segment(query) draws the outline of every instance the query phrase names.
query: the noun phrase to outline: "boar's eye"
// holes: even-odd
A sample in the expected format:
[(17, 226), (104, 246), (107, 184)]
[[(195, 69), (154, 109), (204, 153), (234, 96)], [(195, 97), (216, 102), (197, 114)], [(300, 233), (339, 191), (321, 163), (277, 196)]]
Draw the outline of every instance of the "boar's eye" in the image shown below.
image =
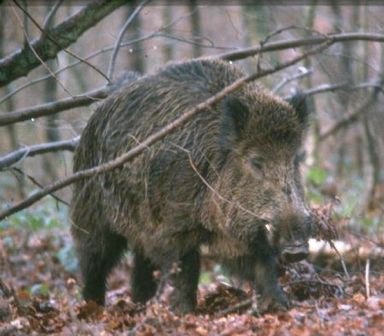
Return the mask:
[(252, 157), (250, 160), (250, 162), (252, 166), (255, 170), (259, 170), (260, 172), (263, 168), (263, 160), (259, 157)]

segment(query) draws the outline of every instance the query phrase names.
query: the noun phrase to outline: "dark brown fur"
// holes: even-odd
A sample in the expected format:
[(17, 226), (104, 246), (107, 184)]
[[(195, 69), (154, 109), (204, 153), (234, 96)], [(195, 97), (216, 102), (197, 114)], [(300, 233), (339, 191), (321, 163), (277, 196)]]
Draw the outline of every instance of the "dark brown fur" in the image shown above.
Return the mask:
[[(132, 276), (132, 296), (135, 301), (144, 302), (154, 295), (156, 287), (152, 272), (158, 267), (166, 274), (177, 261), (180, 271), (173, 275), (175, 290), (172, 299), (173, 308), (179, 312), (194, 310), (199, 272), (199, 248), (204, 245), (243, 277), (254, 282), (267, 307), (287, 307), (289, 303), (277, 282), (276, 262), (283, 249), (291, 244), (305, 245), (309, 234), (310, 218), (305, 204), (296, 158), (297, 153), (301, 146), (307, 122), (306, 112), (302, 109), (295, 110), (291, 105), (255, 84), (251, 83), (230, 95), (210, 109), (202, 112), (187, 125), (145, 151), (142, 155), (118, 169), (75, 184), (72, 206), (73, 232), (85, 284), (84, 297), (104, 304), (106, 278), (127, 246), (135, 253), (135, 264)], [(154, 74), (145, 76), (124, 86), (103, 102), (94, 113), (84, 131), (74, 158), (74, 171), (92, 167), (110, 160), (126, 152), (148, 136), (197, 104), (212, 96), (244, 75), (237, 67), (218, 60), (193, 60), (188, 62), (172, 64)]]

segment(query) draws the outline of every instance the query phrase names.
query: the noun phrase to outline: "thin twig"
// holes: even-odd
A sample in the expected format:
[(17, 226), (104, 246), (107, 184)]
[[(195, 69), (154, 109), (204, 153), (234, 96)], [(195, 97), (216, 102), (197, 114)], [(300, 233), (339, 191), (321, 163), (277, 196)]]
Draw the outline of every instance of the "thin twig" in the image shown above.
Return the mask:
[(272, 68), (268, 69), (246, 76), (242, 77), (223, 89), (213, 96), (191, 108), (168, 124), (145, 139), (141, 143), (115, 159), (94, 167), (77, 172), (63, 179), (49, 185), (43, 189), (35, 192), (34, 194), (11, 207), (0, 212), (0, 220), (29, 206), (40, 200), (45, 196), (55, 191), (63, 188), (79, 180), (100, 174), (111, 170), (121, 166), (139, 155), (147, 148), (177, 129), (184, 125), (200, 112), (207, 109), (221, 100), (230, 93), (241, 88), (248, 83), (286, 68), (295, 64), (301, 61), (307, 57), (322, 51), (333, 43), (333, 40), (329, 40), (324, 43), (289, 61), (278, 65)]
[[(246, 213), (251, 215), (252, 216), (261, 220), (264, 220), (259, 215), (243, 207), (240, 203), (236, 202), (236, 203), (226, 198), (220, 194), (217, 190), (213, 188), (205, 178), (201, 175), (193, 161), (190, 151), (176, 144), (172, 143), (173, 145), (187, 154), (189, 161), (191, 167), (199, 178), (208, 189), (221, 200), (225, 202), (226, 203), (230, 204), (234, 207), (241, 210)], [(265, 220), (266, 224), (269, 221)]]
[(44, 20), (43, 26), (43, 30), (45, 31), (51, 26), (57, 11), (60, 7), (64, 0), (58, 0), (51, 9)]
[[(312, 96), (316, 94), (324, 93), (329, 92), (333, 92), (339, 90), (351, 91), (363, 89), (369, 89), (371, 88), (381, 90), (379, 91), (384, 92), (384, 91), (378, 82), (367, 82), (366, 83), (362, 83), (354, 86), (352, 86), (348, 83), (328, 84), (322, 84), (313, 88), (303, 91), (303, 95), (308, 96)], [(289, 95), (284, 97), (285, 100), (289, 100), (292, 96), (293, 95)]]
[(368, 258), (366, 262), (365, 273), (365, 280), (366, 294), (366, 298), (367, 300), (370, 296), (370, 283), (369, 279), (370, 269), (370, 259)]
[(67, 140), (45, 143), (24, 147), (0, 157), (0, 171), (11, 167), (21, 162), (27, 157), (31, 157), (40, 154), (65, 150), (74, 151), (79, 141), (80, 137), (78, 136), (71, 139)]
[(112, 54), (107, 73), (108, 78), (112, 81), (116, 61), (122, 39), (126, 31), (132, 22), (144, 7), (150, 0), (143, 0), (135, 9), (131, 15), (128, 18), (124, 25), (120, 31), (114, 47), (113, 54)]
[(330, 244), (331, 248), (333, 248), (336, 253), (340, 259), (341, 264), (345, 275), (348, 280), (350, 277), (349, 272), (348, 272), (344, 258), (340, 253), (336, 247), (336, 246), (332, 240), (329, 240), (328, 243)]
[(253, 301), (253, 299), (246, 299), (234, 305), (232, 305), (227, 308), (220, 311), (216, 314), (215, 315), (216, 318), (223, 317), (231, 313), (233, 313), (237, 312), (242, 309), (250, 307), (252, 307)]
[(342, 128), (346, 127), (351, 124), (355, 121), (359, 119), (360, 116), (368, 110), (374, 104), (375, 100), (375, 93), (374, 93), (363, 102), (356, 110), (351, 113), (350, 113), (342, 118), (327, 130), (321, 134), (320, 133), (319, 140), (320, 142), (323, 141), (330, 136), (335, 134), (336, 133)]
[(332, 84), (323, 84), (305, 91), (305, 93), (307, 96), (311, 96), (316, 94), (328, 92), (332, 92), (338, 90), (353, 90), (349, 83), (345, 82), (344, 83)]
[(20, 302), (12, 285), (8, 284), (7, 284), (0, 278), (0, 290), (6, 298), (11, 298), (13, 299), (15, 304), (18, 309), (22, 306)]
[(287, 77), (286, 77), (272, 89), (273, 94), (274, 93), (276, 93), (280, 90), (287, 84), (292, 81), (296, 80), (309, 75), (313, 73), (313, 70), (311, 69), (307, 69), (303, 67), (300, 67), (298, 73), (294, 75)]
[[(280, 28), (274, 31), (273, 31), (269, 34), (262, 40), (259, 43), (259, 44), (261, 48), (266, 44), (267, 44), (269, 40), (278, 35), (286, 31), (294, 29), (298, 29), (298, 27), (293, 25), (289, 26)], [(257, 61), (257, 69), (261, 69), (261, 64), (263, 53), (261, 53), (260, 56)]]
[[(21, 175), (26, 177), (34, 184), (40, 188), (43, 188), (43, 185), (37, 181), (34, 177), (22, 171), (21, 169), (15, 167), (11, 169)], [(70, 206), (69, 203), (52, 193), (49, 195), (51, 196), (57, 201), (69, 207)]]
[[(345, 90), (348, 88), (349, 90), (358, 89), (357, 87), (350, 87), (348, 83), (341, 83), (337, 84), (322, 84), (313, 88), (303, 91), (302, 94), (306, 96), (312, 96), (316, 94), (339, 90)], [(283, 97), (284, 100), (288, 100), (292, 98), (292, 95), (288, 95)], [(372, 87), (376, 87), (374, 86), (372, 85)]]
[(12, 296), (13, 292), (12, 287), (8, 286), (2, 279), (1, 277), (0, 280), (0, 294), (1, 292), (3, 297), (8, 298)]
[(203, 43), (193, 40), (188, 39), (174, 34), (162, 33), (155, 33), (157, 34), (153, 37), (162, 37), (170, 39), (189, 44), (194, 46), (198, 46), (202, 48), (210, 49), (223, 50), (233, 50), (237, 48), (233, 47), (223, 46), (218, 46), (214, 44), (215, 43), (206, 37), (201, 37), (202, 40), (205, 40), (209, 42), (209, 44)]

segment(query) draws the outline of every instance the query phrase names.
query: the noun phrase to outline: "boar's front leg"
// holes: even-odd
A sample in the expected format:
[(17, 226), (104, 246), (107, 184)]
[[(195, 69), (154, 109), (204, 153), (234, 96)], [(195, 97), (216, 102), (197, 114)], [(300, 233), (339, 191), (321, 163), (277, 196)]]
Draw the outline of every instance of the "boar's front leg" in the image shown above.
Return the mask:
[(106, 279), (109, 274), (120, 259), (127, 245), (125, 237), (115, 233), (106, 228), (100, 232), (96, 231), (89, 233), (81, 231), (74, 227), (73, 231), (77, 241), (77, 251), (79, 259), (80, 268), (84, 283), (83, 296), (86, 301), (92, 300), (101, 305), (105, 305)]
[(255, 284), (257, 291), (261, 296), (261, 300), (258, 305), (257, 309), (260, 314), (266, 311), (285, 310), (290, 307), (290, 303), (284, 292), (278, 283), (277, 266), (277, 258), (271, 253), (269, 254), (258, 255), (256, 259), (255, 270)]
[(290, 303), (284, 292), (278, 283), (277, 250), (270, 244), (266, 232), (261, 225), (244, 225), (242, 226), (233, 226), (231, 232), (232, 236), (238, 235), (239, 241), (243, 241), (249, 248), (249, 254), (231, 261), (226, 260), (225, 265), (234, 273), (239, 275), (245, 280), (253, 281), (256, 291), (261, 297), (261, 301), (256, 305), (254, 313), (262, 313), (267, 311), (280, 310), (285, 310), (290, 307)]
[(192, 311), (195, 309), (197, 300), (197, 291), (200, 268), (200, 256), (198, 251), (192, 250), (184, 255), (177, 264), (177, 268), (172, 275), (172, 280), (174, 288), (171, 298), (171, 306), (173, 311), (180, 314), (184, 314)]
[(155, 268), (150, 259), (147, 258), (140, 249), (135, 249), (134, 256), (134, 266), (132, 272), (131, 284), (132, 290), (132, 300), (135, 302), (144, 303), (150, 299), (155, 295), (157, 285), (153, 275)]

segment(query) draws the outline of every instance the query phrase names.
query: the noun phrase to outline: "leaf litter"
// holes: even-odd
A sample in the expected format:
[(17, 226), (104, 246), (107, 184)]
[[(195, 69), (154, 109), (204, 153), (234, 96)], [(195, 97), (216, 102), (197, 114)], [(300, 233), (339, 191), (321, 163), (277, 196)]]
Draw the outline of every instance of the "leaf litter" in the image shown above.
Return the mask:
[[(110, 277), (107, 304), (104, 308), (90, 302), (86, 303), (81, 299), (79, 277), (59, 260), (57, 252), (72, 243), (67, 232), (50, 230), (32, 233), (8, 228), (0, 231), (0, 336), (17, 335), (41, 335), (45, 334), (62, 335), (195, 335), (199, 336), (214, 335), (357, 335), (381, 335), (384, 324), (384, 274), (380, 272), (383, 264), (375, 264), (367, 275), (365, 264), (355, 259), (356, 264), (348, 263), (351, 274), (348, 278), (342, 270), (324, 268), (313, 259), (313, 263), (305, 261), (282, 268), (280, 282), (293, 304), (293, 308), (287, 311), (270, 313), (259, 316), (248, 313), (252, 299), (251, 285), (244, 283), (238, 287), (224, 282), (207, 266), (213, 263), (203, 261), (203, 272), (209, 272), (211, 282), (199, 284), (197, 312), (180, 317), (169, 310), (168, 299), (171, 287), (167, 284), (161, 296), (144, 305), (137, 305), (130, 300), (129, 276), (131, 260), (128, 256)], [(328, 213), (324, 214), (324, 209), (316, 209), (320, 215), (319, 226), (324, 238), (334, 239), (336, 235)], [(362, 243), (355, 237), (355, 245)], [(336, 253), (336, 263), (340, 261)]]

